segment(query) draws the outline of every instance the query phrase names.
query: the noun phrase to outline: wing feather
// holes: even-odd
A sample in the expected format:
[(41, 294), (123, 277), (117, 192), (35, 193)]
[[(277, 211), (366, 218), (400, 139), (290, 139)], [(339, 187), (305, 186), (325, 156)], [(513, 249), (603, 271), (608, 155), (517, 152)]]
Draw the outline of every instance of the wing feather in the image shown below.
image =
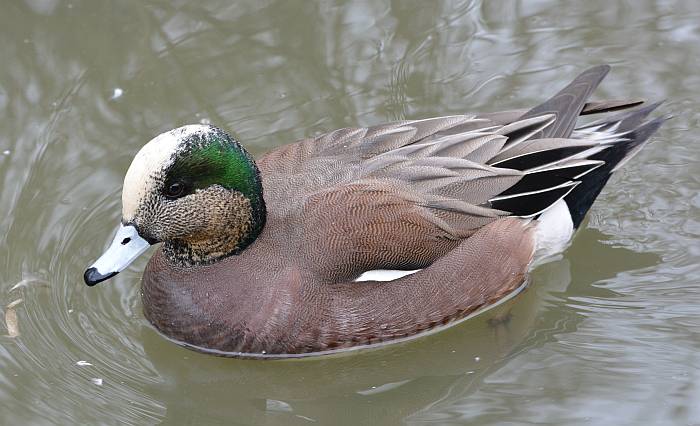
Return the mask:
[[(341, 129), (274, 150), (259, 160), (269, 208), (283, 216), (300, 207), (313, 234), (314, 218), (335, 217), (349, 221), (326, 235), (317, 235), (319, 247), (332, 252), (340, 274), (350, 278), (368, 269), (415, 269), (430, 263), (480, 228), (504, 216), (535, 217), (563, 198), (574, 212), (574, 222), (577, 226), (609, 175), (637, 151), (662, 121), (656, 120), (645, 124), (644, 120), (659, 104), (654, 104), (612, 115), (576, 128), (578, 116), (626, 109), (641, 104), (639, 100), (587, 101), (591, 94), (608, 72), (609, 66), (598, 66), (585, 71), (554, 96), (535, 108), (474, 115), (459, 115), (400, 121), (369, 127)], [(369, 250), (378, 254), (368, 264), (360, 254)], [(394, 241), (388, 241), (385, 235), (401, 236)]]

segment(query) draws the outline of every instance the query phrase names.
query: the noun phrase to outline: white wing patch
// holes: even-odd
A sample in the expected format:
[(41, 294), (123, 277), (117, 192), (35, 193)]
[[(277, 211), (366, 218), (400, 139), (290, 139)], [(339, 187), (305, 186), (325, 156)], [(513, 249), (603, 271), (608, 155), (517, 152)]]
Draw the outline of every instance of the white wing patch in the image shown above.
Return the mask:
[(373, 270), (365, 272), (355, 279), (354, 282), (371, 281), (390, 281), (419, 272), (421, 269), (415, 270)]

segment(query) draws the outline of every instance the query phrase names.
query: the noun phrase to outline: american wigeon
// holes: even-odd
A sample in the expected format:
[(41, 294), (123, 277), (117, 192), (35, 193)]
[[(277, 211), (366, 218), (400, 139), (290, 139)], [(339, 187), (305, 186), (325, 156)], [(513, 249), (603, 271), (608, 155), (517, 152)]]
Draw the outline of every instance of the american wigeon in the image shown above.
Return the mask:
[(641, 101), (586, 102), (610, 67), (596, 66), (584, 72), (551, 99), (530, 110), (450, 116), (396, 122), (363, 128), (345, 128), (277, 148), (255, 161), (227, 132), (209, 125), (187, 125), (157, 136), (138, 152), (125, 176), (122, 197), (122, 222), (111, 246), (85, 273), (85, 282), (91, 286), (120, 272), (152, 244), (163, 243), (148, 263), (141, 282), (145, 317), (165, 336), (191, 348), (220, 355), (266, 358), (293, 357), (331, 353), (409, 339), (454, 324), (519, 292), (533, 263), (564, 250), (611, 174), (642, 147), (666, 118), (644, 121), (658, 103), (619, 113), (576, 128), (579, 115), (607, 112), (639, 105)]

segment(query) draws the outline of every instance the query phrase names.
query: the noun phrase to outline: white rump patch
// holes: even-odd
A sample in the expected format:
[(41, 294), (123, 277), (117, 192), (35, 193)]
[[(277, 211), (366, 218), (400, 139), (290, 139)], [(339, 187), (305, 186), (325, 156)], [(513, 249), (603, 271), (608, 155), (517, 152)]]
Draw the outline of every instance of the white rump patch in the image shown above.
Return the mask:
[(355, 279), (354, 282), (371, 281), (390, 281), (419, 272), (421, 269), (415, 270), (373, 270), (365, 272)]
[(211, 126), (197, 124), (183, 126), (161, 134), (150, 141), (139, 150), (132, 162), (125, 176), (122, 192), (122, 215), (126, 222), (133, 219), (141, 201), (155, 186), (155, 177), (169, 166), (174, 160), (175, 154), (185, 139), (193, 134), (211, 132)]
[(573, 221), (566, 202), (561, 198), (549, 208), (543, 212), (537, 220), (535, 253), (532, 266), (539, 265), (549, 258), (562, 252), (566, 249), (573, 235), (574, 231)]

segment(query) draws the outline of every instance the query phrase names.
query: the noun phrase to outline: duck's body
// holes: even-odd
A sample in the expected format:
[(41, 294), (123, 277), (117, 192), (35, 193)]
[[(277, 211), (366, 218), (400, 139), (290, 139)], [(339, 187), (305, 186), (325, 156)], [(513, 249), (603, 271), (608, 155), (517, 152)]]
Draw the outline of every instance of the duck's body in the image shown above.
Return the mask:
[[(265, 355), (318, 353), (329, 350), (355, 347), (409, 337), (464, 317), (508, 295), (522, 284), (533, 252), (534, 242), (532, 233), (524, 222), (511, 218), (497, 221), (457, 244), (424, 270), (387, 282), (370, 281), (355, 282), (350, 278), (337, 278), (333, 270), (325, 274), (313, 260), (314, 253), (305, 253), (309, 248), (290, 239), (276, 236), (271, 227), (264, 230), (254, 244), (237, 256), (232, 256), (210, 265), (183, 268), (170, 264), (160, 249), (151, 259), (145, 271), (142, 284), (144, 311), (147, 318), (158, 330), (177, 341), (205, 350), (225, 352), (233, 356), (261, 357)], [(321, 240), (314, 248), (322, 264), (333, 255), (323, 256), (324, 247), (333, 253), (332, 243)]]
[[(211, 171), (200, 151), (228, 136), (209, 126), (187, 126), (155, 139), (138, 155), (125, 180), (123, 229), (134, 229), (114, 240), (128, 246), (132, 238), (165, 242), (148, 263), (142, 282), (145, 316), (166, 336), (197, 349), (235, 356), (263, 357), (322, 353), (408, 338), (459, 320), (508, 296), (521, 287), (532, 262), (562, 251), (612, 172), (638, 150), (663, 120), (641, 123), (655, 104), (574, 130), (579, 115), (629, 107), (640, 102), (585, 103), (609, 69), (603, 66), (588, 70), (549, 101), (532, 110), (398, 122), (367, 128), (343, 129), (276, 149), (259, 159), (244, 179), (235, 170)], [(101, 259), (85, 276), (93, 284), (119, 272)], [(177, 146), (170, 157), (147, 147)], [(162, 163), (162, 169), (154, 174), (144, 168), (153, 161)], [(191, 176), (179, 181), (174, 170), (187, 170)], [(192, 178), (193, 170), (204, 170), (207, 179)], [(175, 210), (192, 214), (178, 222)], [(127, 194), (127, 188), (137, 185), (137, 198)], [(210, 225), (188, 226), (191, 221), (214, 223)], [(237, 153), (232, 161), (249, 161)], [(212, 199), (214, 207), (198, 210)]]

